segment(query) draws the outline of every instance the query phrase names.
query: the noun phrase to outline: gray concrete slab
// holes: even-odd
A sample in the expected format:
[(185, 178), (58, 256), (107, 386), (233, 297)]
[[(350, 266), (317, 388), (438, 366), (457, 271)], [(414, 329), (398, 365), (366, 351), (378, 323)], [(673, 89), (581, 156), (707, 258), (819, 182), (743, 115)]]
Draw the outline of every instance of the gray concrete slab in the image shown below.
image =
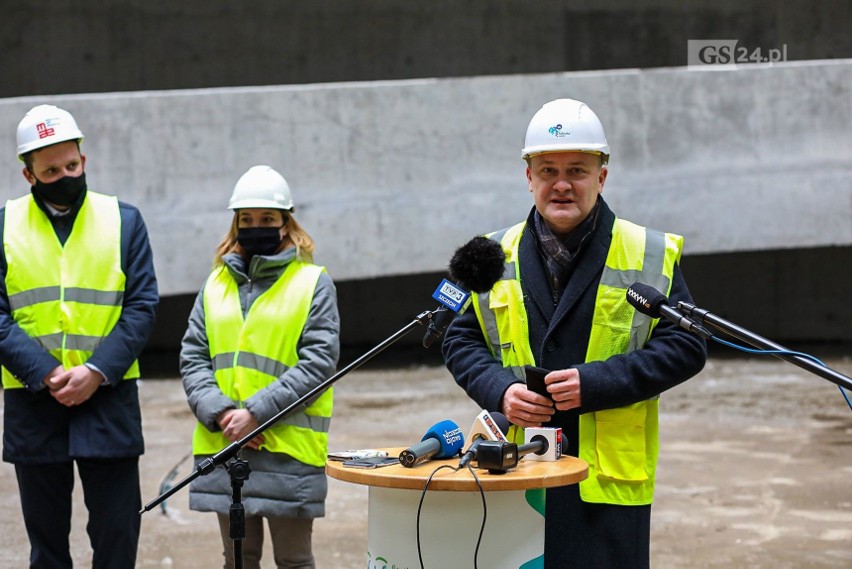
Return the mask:
[(614, 156), (605, 194), (619, 213), (634, 221), (686, 235), (686, 254), (852, 245), (852, 77), (852, 59), (749, 66), (710, 71), (676, 68), (245, 88), (163, 91), (0, 99), (1, 155), (7, 157), (0, 174), (0, 200), (28, 191), (14, 156), (14, 127), (29, 107), (46, 101), (73, 111), (85, 135), (89, 185), (139, 206), (148, 221), (162, 295), (195, 293), (208, 271), (213, 249), (228, 225), (227, 200), (236, 179), (252, 164), (269, 163), (284, 174), (293, 188), (298, 218), (318, 242), (317, 261), (327, 266), (334, 279), (343, 280), (443, 271), (453, 250), (476, 234), (515, 223), (531, 205), (519, 154), (527, 121), (543, 102), (565, 95), (587, 101), (603, 118)]

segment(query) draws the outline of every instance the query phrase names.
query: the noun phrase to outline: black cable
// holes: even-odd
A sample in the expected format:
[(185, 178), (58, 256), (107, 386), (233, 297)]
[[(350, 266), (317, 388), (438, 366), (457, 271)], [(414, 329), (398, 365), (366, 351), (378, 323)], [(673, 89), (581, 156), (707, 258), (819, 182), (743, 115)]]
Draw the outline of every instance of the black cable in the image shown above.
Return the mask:
[[(461, 469), (449, 465), (442, 465), (434, 470), (429, 476), (424, 486), (418, 506), (416, 526), (416, 536), (417, 550), (420, 567), (420, 569), (424, 569), (421, 546), (420, 535), (420, 522), (422, 507), (429, 484), (436, 473), (440, 470), (445, 468), (449, 468), (457, 472)], [(482, 521), (476, 544), (474, 555), (474, 569), (478, 569), (478, 555), (486, 524), (487, 518), (487, 506), (484, 489), (472, 465), (468, 464), (467, 468), (470, 472), (479, 490), (482, 502), (483, 510)]]
[(416, 538), (417, 550), (420, 567), (420, 569), (424, 569), (424, 563), (423, 565), (420, 534), (420, 522), (422, 507), (429, 484), (436, 473), (445, 468), (449, 468), (456, 471), (459, 470), (449, 465), (445, 464), (432, 471), (427, 479), (422, 492), (417, 511), (416, 524)]
[(467, 467), (474, 479), (479, 489), (482, 501), (483, 511), (482, 521), (474, 553), (474, 569), (478, 569), (478, 554), (485, 528), (487, 517), (487, 508), (484, 490), (479, 479), (472, 466), (468, 463)]
[[(159, 486), (159, 491), (161, 494), (166, 492), (172, 488), (171, 484), (177, 476), (180, 467), (188, 458), (192, 456), (192, 452), (190, 451), (176, 463), (172, 469), (165, 475)], [(162, 514), (168, 516), (167, 507), (167, 501), (163, 500), (160, 505), (161, 506)]]

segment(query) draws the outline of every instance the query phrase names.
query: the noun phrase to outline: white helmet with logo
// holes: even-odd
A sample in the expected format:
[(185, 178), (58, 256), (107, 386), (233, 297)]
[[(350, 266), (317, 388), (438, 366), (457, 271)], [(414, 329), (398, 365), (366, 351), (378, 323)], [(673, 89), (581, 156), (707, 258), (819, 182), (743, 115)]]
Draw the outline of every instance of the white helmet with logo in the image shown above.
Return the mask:
[(293, 210), (293, 203), (291, 191), (287, 182), (279, 173), (269, 166), (263, 165), (258, 165), (251, 168), (238, 179), (227, 207), (232, 210), (250, 208), (259, 208), (289, 210)]
[(41, 148), (62, 142), (73, 140), (82, 141), (83, 135), (78, 127), (74, 118), (69, 112), (52, 105), (39, 105), (28, 111), (17, 127), (17, 153), (19, 158), (28, 153)]
[(527, 159), (533, 156), (546, 153), (572, 151), (589, 152), (603, 155), (605, 164), (608, 158), (609, 148), (602, 124), (596, 115), (585, 103), (571, 99), (557, 99), (544, 104), (529, 122), (521, 157)]

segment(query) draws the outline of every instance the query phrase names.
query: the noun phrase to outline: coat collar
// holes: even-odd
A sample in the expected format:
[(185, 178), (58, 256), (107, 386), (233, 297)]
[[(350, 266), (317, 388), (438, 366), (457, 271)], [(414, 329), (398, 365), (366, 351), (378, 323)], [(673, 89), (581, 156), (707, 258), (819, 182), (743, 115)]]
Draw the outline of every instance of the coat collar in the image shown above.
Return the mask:
[(596, 286), (605, 263), (611, 241), (611, 232), (616, 216), (601, 197), (601, 208), (599, 222), (580, 256), (580, 259), (566, 285), (558, 305), (554, 306), (545, 266), (531, 227), (533, 211), (530, 214), (519, 247), (521, 277), (524, 292), (533, 301), (526, 303), (528, 307), (535, 306), (541, 316), (551, 329), (573, 309), (590, 286)]
[(236, 253), (228, 253), (222, 257), (223, 263), (238, 284), (247, 283), (250, 277), (253, 281), (270, 280), (275, 280), (282, 274), (285, 269), (296, 257), (296, 247), (290, 247), (276, 254), (267, 256), (257, 255), (251, 258), (248, 267), (242, 256)]

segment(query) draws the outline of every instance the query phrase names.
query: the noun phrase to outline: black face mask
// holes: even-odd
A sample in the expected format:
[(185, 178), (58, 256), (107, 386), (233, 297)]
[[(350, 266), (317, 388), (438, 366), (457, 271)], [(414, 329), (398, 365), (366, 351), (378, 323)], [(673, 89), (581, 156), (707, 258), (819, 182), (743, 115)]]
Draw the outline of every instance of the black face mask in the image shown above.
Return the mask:
[(248, 256), (261, 255), (269, 255), (275, 252), (282, 241), (279, 231), (281, 227), (250, 227), (248, 228), (238, 228), (237, 235), (237, 241)]
[(32, 192), (43, 201), (58, 206), (69, 206), (76, 203), (86, 188), (85, 172), (77, 177), (66, 176), (50, 183), (44, 183), (36, 179), (36, 184), (32, 186)]

